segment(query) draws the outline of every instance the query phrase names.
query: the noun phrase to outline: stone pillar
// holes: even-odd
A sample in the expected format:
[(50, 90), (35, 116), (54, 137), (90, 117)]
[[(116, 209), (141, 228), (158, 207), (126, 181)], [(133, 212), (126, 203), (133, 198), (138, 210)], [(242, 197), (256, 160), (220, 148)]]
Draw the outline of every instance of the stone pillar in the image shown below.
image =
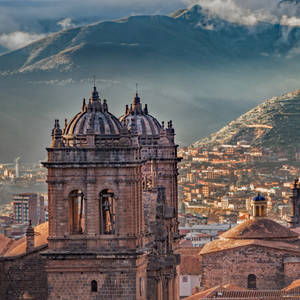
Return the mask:
[(174, 295), (173, 279), (172, 275), (171, 277), (168, 278), (168, 300), (175, 300)]
[(29, 222), (29, 225), (26, 232), (26, 252), (29, 252), (33, 250), (34, 248), (34, 230), (31, 224), (31, 219)]
[(99, 234), (100, 228), (99, 204), (99, 195), (97, 195), (97, 191), (95, 191), (95, 182), (96, 181), (91, 178), (88, 179), (87, 185), (86, 194), (84, 195), (86, 204), (86, 214), (85, 218), (86, 230), (86, 234), (91, 235)]

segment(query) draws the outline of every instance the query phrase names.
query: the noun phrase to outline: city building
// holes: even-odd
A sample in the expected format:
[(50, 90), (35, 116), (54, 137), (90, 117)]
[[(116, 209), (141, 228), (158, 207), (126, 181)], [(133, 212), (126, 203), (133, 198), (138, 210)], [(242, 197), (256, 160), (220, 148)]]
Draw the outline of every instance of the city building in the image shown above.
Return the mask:
[(17, 224), (28, 224), (28, 223), (30, 219), (33, 225), (37, 225), (38, 223), (38, 207), (37, 194), (33, 193), (22, 193), (20, 194), (15, 194), (13, 198), (14, 223)]

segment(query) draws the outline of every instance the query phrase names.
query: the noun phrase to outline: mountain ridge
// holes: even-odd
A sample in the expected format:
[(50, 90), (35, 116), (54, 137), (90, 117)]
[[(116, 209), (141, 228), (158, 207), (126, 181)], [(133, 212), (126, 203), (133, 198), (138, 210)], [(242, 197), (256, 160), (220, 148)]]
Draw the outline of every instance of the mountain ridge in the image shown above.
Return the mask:
[(192, 145), (196, 147), (210, 147), (225, 144), (235, 145), (238, 141), (245, 140), (252, 146), (264, 147), (276, 149), (277, 148), (296, 149), (300, 149), (300, 138), (298, 133), (300, 129), (300, 89), (277, 97), (273, 97), (256, 106), (236, 119), (232, 121), (215, 133), (211, 134), (208, 138), (201, 139)]

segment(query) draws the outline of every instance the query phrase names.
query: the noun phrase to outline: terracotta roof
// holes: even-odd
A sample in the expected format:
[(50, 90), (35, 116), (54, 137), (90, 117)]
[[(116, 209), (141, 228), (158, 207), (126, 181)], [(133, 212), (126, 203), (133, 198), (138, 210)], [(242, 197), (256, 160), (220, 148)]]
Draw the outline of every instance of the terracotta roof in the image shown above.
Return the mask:
[(283, 290), (288, 292), (293, 293), (295, 292), (300, 293), (300, 279), (293, 281), (290, 285), (283, 289)]
[(2, 234), (0, 234), (0, 255), (2, 255), (6, 252), (8, 248), (13, 242), (13, 240), (7, 237)]
[[(34, 227), (34, 234), (35, 232), (34, 241), (34, 245), (35, 247), (39, 247), (45, 245), (47, 245), (48, 241), (47, 242), (48, 234), (48, 222), (46, 222)], [(24, 237), (20, 239), (13, 242), (4, 254), (3, 256), (7, 257), (10, 256), (15, 256), (23, 254), (27, 253), (26, 252), (26, 237)]]
[(220, 287), (218, 286), (211, 288), (207, 290), (200, 292), (194, 295), (190, 296), (186, 298), (183, 299), (185, 300), (198, 300), (202, 299), (209, 298), (211, 294), (215, 294), (215, 291)]
[(248, 220), (227, 231), (221, 235), (221, 238), (234, 239), (298, 239), (298, 234), (272, 220), (265, 218), (260, 219), (258, 218), (256, 219)]
[(228, 250), (235, 248), (242, 247), (250, 245), (254, 245), (276, 249), (299, 252), (300, 254), (300, 250), (298, 246), (288, 243), (281, 241), (264, 240), (250, 239), (233, 240), (227, 239), (218, 239), (207, 244), (203, 247), (199, 254), (203, 255), (204, 254), (221, 251)]
[(199, 247), (181, 247), (176, 250), (176, 254), (180, 254), (181, 258), (180, 267), (180, 273), (183, 275), (200, 275), (201, 271), (201, 258), (199, 255)]
[(248, 290), (231, 284), (227, 284), (229, 285), (218, 286), (201, 292), (189, 297), (183, 299), (186, 300), (201, 300), (206, 299), (219, 298), (224, 300), (228, 299), (232, 299), (236, 300), (241, 299), (249, 299), (253, 300), (257, 299), (280, 300), (287, 299), (291, 300), (296, 299), (300, 299), (300, 295), (290, 295), (287, 291), (279, 290)]

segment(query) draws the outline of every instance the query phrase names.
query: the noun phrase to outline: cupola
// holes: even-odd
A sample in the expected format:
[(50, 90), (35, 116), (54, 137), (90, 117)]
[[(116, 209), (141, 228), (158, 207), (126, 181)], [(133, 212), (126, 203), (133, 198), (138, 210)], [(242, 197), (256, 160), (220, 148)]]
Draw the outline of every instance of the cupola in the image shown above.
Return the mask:
[(267, 213), (267, 203), (266, 198), (259, 194), (255, 197), (254, 197), (251, 203), (252, 210), (252, 214), (251, 218), (261, 218), (266, 217)]

